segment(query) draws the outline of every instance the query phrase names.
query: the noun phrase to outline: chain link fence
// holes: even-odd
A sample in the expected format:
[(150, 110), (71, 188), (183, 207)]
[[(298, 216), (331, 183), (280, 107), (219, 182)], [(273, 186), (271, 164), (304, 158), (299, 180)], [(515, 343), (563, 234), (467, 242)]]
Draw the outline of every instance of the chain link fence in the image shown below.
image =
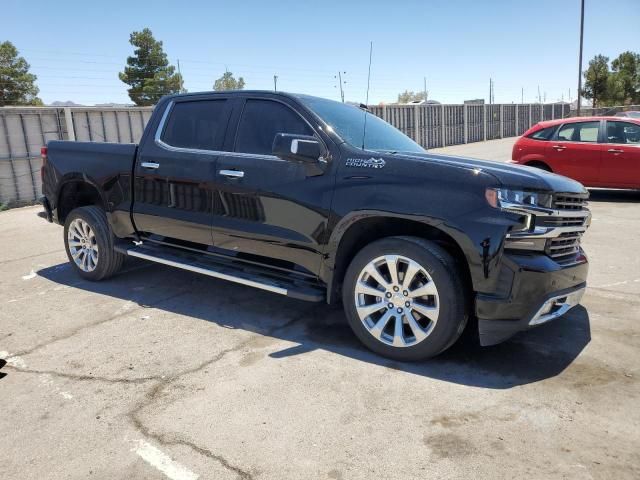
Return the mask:
[[(40, 169), (41, 165), (40, 148), (50, 140), (68, 140), (125, 143), (138, 143), (154, 107), (128, 107), (118, 108), (96, 107), (2, 107), (0, 111), (0, 206), (14, 206), (32, 203), (41, 196)], [(368, 107), (371, 112), (387, 121), (426, 148), (434, 148), (520, 135), (538, 121), (564, 117), (570, 114), (568, 104), (495, 104), (491, 105), (473, 104), (430, 105), (389, 105)]]

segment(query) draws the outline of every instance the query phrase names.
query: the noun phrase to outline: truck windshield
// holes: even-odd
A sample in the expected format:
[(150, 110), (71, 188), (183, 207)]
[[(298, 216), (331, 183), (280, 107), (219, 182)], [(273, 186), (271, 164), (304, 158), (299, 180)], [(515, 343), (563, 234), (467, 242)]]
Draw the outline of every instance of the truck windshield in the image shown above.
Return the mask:
[[(299, 96), (300, 100), (310, 109), (314, 112), (340, 136), (345, 141), (356, 148), (360, 148), (364, 145), (365, 149), (382, 151), (399, 152), (425, 153), (422, 147), (394, 127), (374, 115), (356, 107), (335, 101), (315, 97)], [(365, 115), (366, 115), (366, 135), (363, 140)]]

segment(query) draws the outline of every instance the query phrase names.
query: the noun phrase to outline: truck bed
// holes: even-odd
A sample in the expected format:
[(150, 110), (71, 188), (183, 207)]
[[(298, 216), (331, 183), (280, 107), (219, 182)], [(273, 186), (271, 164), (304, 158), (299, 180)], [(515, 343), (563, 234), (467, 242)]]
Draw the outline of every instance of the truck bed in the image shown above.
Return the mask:
[(129, 220), (129, 211), (131, 203), (131, 175), (136, 157), (138, 145), (109, 143), (62, 141), (50, 141), (47, 145), (47, 154), (42, 167), (43, 193), (48, 203), (48, 209), (53, 212), (57, 212), (59, 198), (64, 188), (75, 185), (88, 185), (93, 187), (97, 195), (101, 196), (101, 203), (108, 213), (114, 230), (118, 230), (119, 225), (124, 221), (124, 231), (133, 229)]

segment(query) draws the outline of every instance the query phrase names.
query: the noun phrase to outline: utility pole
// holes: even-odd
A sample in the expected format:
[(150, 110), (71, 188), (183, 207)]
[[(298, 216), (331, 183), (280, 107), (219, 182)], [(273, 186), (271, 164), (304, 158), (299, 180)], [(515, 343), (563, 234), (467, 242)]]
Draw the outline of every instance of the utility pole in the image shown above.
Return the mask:
[(184, 85), (183, 78), (181, 74), (180, 62), (178, 58), (177, 61), (177, 67), (178, 73), (180, 77), (180, 93), (184, 93)]
[(274, 91), (277, 91), (277, 82), (278, 76), (276, 75), (273, 76), (274, 82)]
[(522, 86), (521, 91), (521, 104), (524, 104), (524, 89)]
[(489, 105), (492, 105), (493, 103), (493, 81), (490, 77), (489, 79)]
[(424, 103), (426, 106), (428, 98), (427, 86), (426, 77), (424, 77)]
[(538, 84), (538, 103), (542, 103), (542, 99), (540, 91), (540, 87)]
[[(346, 72), (342, 72), (338, 71), (338, 75), (337, 78), (339, 83), (340, 93), (342, 103), (344, 103), (344, 94), (342, 77), (342, 73), (346, 74)], [(344, 83), (346, 84), (346, 80)], [(336, 78), (335, 75), (334, 78)]]
[(581, 0), (581, 6), (580, 29), (579, 56), (579, 63), (578, 87), (577, 110), (577, 116), (579, 117), (581, 114), (581, 106), (582, 84), (582, 67), (583, 45), (584, 19), (584, 0)]

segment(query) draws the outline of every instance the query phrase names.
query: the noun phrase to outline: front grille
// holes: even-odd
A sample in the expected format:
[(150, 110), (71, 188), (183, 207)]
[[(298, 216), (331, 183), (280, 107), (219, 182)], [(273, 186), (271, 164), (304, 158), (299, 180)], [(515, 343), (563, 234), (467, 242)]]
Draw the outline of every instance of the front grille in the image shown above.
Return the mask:
[(535, 224), (542, 226), (549, 227), (580, 227), (584, 225), (586, 221), (586, 217), (581, 216), (581, 217), (538, 217), (539, 221)]
[(554, 195), (554, 203), (553, 208), (560, 210), (579, 210), (586, 209), (587, 205), (588, 194), (573, 194), (562, 193)]
[[(556, 237), (550, 238), (547, 242), (545, 249), (546, 254), (560, 264), (565, 264), (572, 263), (579, 252), (581, 239), (584, 232), (589, 214), (587, 207), (588, 194), (574, 194), (560, 193), (554, 195), (554, 200), (553, 205), (554, 209), (559, 211), (560, 215), (545, 218), (541, 223), (545, 226), (550, 227), (562, 227), (565, 231)], [(578, 212), (584, 211), (584, 215), (575, 216)], [(568, 215), (570, 211), (571, 216), (563, 216), (564, 211)]]
[(521, 231), (509, 235), (505, 244), (505, 248), (513, 250), (523, 251), (530, 250), (545, 254), (559, 264), (565, 266), (584, 261), (580, 253), (580, 244), (582, 236), (588, 226), (590, 215), (587, 205), (588, 194), (556, 193), (553, 197), (553, 204), (551, 209), (545, 209), (537, 212), (533, 210), (529, 213), (535, 217), (535, 225), (533, 229), (527, 232)]
[(547, 243), (546, 254), (561, 264), (571, 262), (579, 251), (582, 232), (567, 232), (561, 234), (557, 237), (550, 239)]

